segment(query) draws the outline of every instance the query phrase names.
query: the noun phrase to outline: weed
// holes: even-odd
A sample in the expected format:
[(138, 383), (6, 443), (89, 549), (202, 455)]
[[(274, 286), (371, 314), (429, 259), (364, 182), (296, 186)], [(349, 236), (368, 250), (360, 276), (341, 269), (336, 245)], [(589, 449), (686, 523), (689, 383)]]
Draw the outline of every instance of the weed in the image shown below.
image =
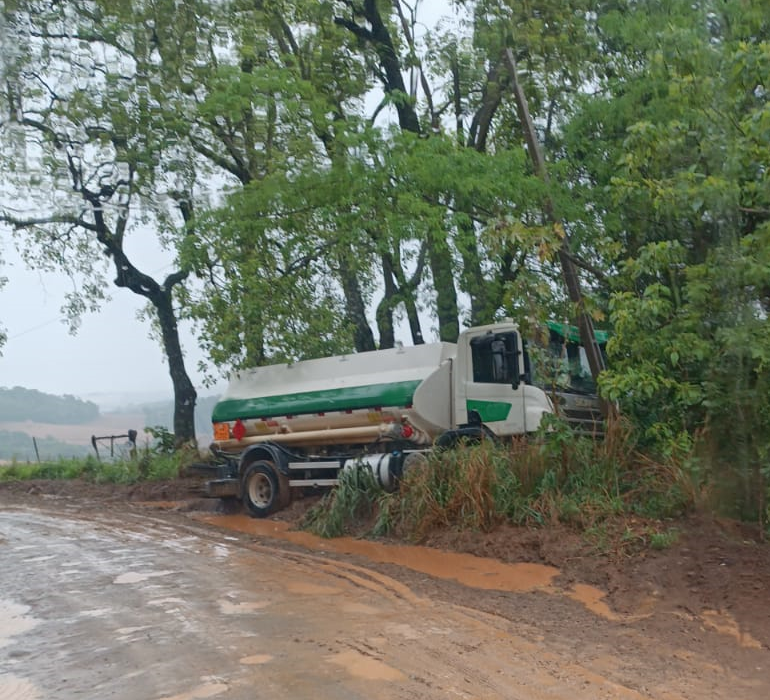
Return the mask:
[(679, 537), (679, 531), (675, 528), (671, 528), (664, 531), (655, 531), (653, 530), (649, 532), (649, 544), (652, 549), (657, 550), (662, 550), (667, 549), (677, 542)]
[[(367, 466), (356, 466), (350, 469), (343, 470), (340, 474), (337, 488), (325, 495), (318, 504), (309, 510), (302, 521), (301, 526), (317, 535), (325, 538), (338, 537), (346, 534), (354, 524), (371, 519), (377, 509), (382, 493), (374, 477)], [(388, 521), (378, 518), (375, 529), (386, 527)]]

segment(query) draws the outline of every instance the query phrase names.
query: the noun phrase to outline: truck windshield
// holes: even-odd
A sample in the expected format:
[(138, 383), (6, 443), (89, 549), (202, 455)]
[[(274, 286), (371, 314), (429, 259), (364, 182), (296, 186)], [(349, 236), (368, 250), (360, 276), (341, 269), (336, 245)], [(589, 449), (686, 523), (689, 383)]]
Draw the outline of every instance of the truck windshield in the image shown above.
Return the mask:
[(547, 342), (529, 342), (527, 355), (532, 383), (542, 388), (571, 391), (576, 393), (595, 394), (597, 390), (583, 346), (565, 337), (552, 329), (548, 329)]

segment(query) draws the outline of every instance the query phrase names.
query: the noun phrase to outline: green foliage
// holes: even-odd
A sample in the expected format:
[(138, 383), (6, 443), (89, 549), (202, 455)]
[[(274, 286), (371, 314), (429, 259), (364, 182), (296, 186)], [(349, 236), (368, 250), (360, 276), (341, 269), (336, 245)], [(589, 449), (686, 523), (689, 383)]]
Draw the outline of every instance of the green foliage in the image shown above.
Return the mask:
[[(644, 459), (634, 476), (589, 446), (573, 443), (556, 424), (541, 448), (517, 455), (519, 469), (489, 468), (494, 507), (470, 486), (449, 457), (447, 480), (427, 511), (483, 530), (500, 514), (515, 521), (591, 521), (593, 512), (618, 512), (635, 492), (637, 512), (663, 512), (707, 489), (721, 511), (761, 520), (766, 512), (770, 450), (770, 331), (770, 189), (766, 172), (770, 156), (770, 38), (766, 3), (760, 0), (615, 2), (474, 0), (453, 3), (467, 11), (468, 23), (416, 31), (419, 18), (397, 17), (395, 4), (303, 0), (287, 3), (119, 3), (96, 0), (85, 6), (24, 0), (7, 7), (0, 31), (7, 51), (0, 105), (16, 117), (0, 124), (0, 157), (10, 198), (31, 204), (26, 219), (4, 201), (0, 218), (28, 235), (22, 240), (28, 262), (42, 269), (63, 268), (86, 282), (65, 304), (71, 321), (104, 300), (103, 252), (118, 253), (133, 226), (153, 226), (159, 243), (179, 257), (174, 286), (195, 275), (197, 283), (175, 290), (178, 313), (194, 321), (212, 366), (227, 371), (244, 366), (392, 345), (399, 321), (407, 320), (417, 341), (426, 313), (441, 339), (454, 340), (461, 323), (478, 324), (511, 314), (527, 328), (550, 316), (572, 316), (555, 254), (566, 241), (579, 266), (586, 308), (611, 328), (610, 365), (599, 386), (630, 421)], [(501, 53), (513, 51), (551, 174), (547, 183), (533, 176)], [(147, 280), (118, 265), (118, 284), (142, 291)], [(382, 89), (382, 103), (371, 109), (373, 87)], [(547, 201), (561, 223), (550, 226)]]
[(654, 531), (649, 533), (649, 539), (650, 547), (655, 550), (662, 550), (667, 549), (674, 545), (679, 540), (679, 531), (675, 528), (671, 528), (663, 531)]
[[(340, 486), (311, 511), (303, 526), (328, 538), (354, 531), (398, 535), (418, 542), (437, 529), (488, 531), (500, 523), (538, 525), (562, 522), (584, 531), (589, 539), (608, 537), (607, 524), (625, 518), (659, 519), (677, 517), (693, 507), (699, 499), (690, 462), (683, 461), (676, 467), (651, 462), (636, 450), (634, 437), (625, 425), (613, 426), (604, 442), (577, 437), (567, 426), (555, 420), (546, 425), (536, 441), (505, 446), (489, 441), (428, 453), (423, 462), (409, 468), (395, 494), (381, 494), (368, 470), (343, 474)], [(674, 532), (643, 538), (646, 544), (653, 547), (669, 546), (674, 540)]]
[[(365, 466), (355, 467), (341, 471), (337, 488), (325, 495), (321, 501), (307, 512), (302, 522), (302, 527), (322, 537), (328, 538), (341, 536), (350, 533), (352, 528), (359, 527), (361, 522), (366, 522), (379, 512), (378, 505), (383, 496), (382, 492), (370, 470)], [(380, 519), (373, 529), (375, 533), (385, 529)]]
[(109, 462), (101, 462), (92, 455), (85, 458), (62, 459), (42, 462), (38, 464), (12, 462), (9, 466), (0, 466), (0, 482), (39, 479), (83, 479), (93, 483), (131, 484), (146, 480), (166, 480), (178, 477), (181, 462), (178, 455), (152, 455), (141, 460), (120, 460)]
[(157, 425), (153, 427), (145, 427), (144, 431), (152, 437), (155, 441), (151, 447), (153, 453), (161, 455), (170, 455), (174, 453), (175, 449), (175, 437), (173, 433), (163, 426)]
[(87, 423), (99, 417), (99, 408), (95, 403), (83, 400), (70, 395), (57, 396), (38, 391), (16, 386), (12, 388), (0, 387), (0, 422), (15, 422), (30, 421), (57, 424), (68, 424), (72, 425)]

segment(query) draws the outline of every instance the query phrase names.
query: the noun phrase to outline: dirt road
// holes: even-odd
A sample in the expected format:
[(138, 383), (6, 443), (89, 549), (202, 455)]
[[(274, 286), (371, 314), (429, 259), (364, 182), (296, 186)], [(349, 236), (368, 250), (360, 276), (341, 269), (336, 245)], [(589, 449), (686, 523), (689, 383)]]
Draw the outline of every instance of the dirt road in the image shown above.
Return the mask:
[(601, 590), (576, 582), (561, 585), (557, 568), (540, 564), (509, 564), (462, 554), (349, 540), (320, 541), (303, 533), (291, 533), (285, 523), (199, 513), (170, 512), (156, 506), (112, 503), (107, 511), (82, 501), (42, 499), (37, 504), (0, 504), (0, 699), (23, 700), (85, 698), (169, 700), (272, 698), (280, 699), (507, 698), (514, 700), (624, 698), (763, 700), (770, 696), (770, 654), (765, 637), (744, 631), (726, 611), (664, 612), (677, 617), (675, 626), (661, 624), (664, 614), (654, 595), (635, 611), (622, 613), (609, 607)]

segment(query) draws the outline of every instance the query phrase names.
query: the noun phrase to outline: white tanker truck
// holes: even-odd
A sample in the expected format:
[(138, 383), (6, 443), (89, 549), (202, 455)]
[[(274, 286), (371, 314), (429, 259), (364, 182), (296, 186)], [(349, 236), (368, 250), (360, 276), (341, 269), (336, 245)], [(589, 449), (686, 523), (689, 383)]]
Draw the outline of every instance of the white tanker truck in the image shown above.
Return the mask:
[[(539, 427), (543, 414), (558, 412), (582, 432), (601, 432), (602, 421), (600, 407), (575, 327), (549, 322), (547, 339), (534, 353), (511, 322), (470, 328), (461, 334), (457, 344), (437, 343), (352, 354), (253, 368), (234, 377), (212, 412), (214, 439), (211, 451), (225, 462), (216, 469), (218, 478), (207, 482), (207, 494), (216, 497), (238, 497), (254, 517), (264, 517), (290, 504), (293, 489), (336, 485), (340, 470), (364, 464), (385, 490), (393, 490), (406, 467), (435, 447), (449, 447), (461, 439), (504, 438), (532, 433)], [(546, 387), (536, 365), (545, 357), (557, 358), (561, 380)], [(605, 334), (596, 333), (600, 345), (607, 340)]]

